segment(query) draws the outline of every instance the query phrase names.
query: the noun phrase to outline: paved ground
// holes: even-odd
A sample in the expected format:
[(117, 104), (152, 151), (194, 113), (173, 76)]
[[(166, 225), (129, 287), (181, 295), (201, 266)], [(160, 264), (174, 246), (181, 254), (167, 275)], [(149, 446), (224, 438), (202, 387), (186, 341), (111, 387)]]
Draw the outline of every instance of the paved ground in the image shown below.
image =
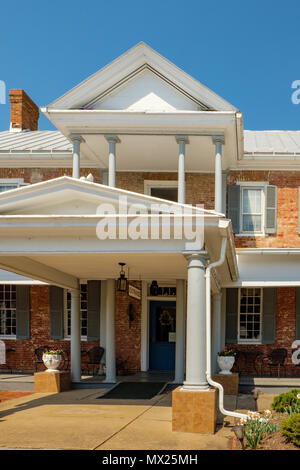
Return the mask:
[[(108, 391), (104, 389), (80, 389), (57, 394), (48, 394), (36, 393), (0, 403), (0, 448), (47, 449), (131, 450), (144, 449), (180, 450), (229, 449), (231, 445), (233, 419), (219, 417), (219, 426), (215, 435), (201, 435), (186, 433), (172, 432), (171, 425), (172, 412), (171, 405), (171, 394), (165, 394), (146, 401), (136, 400), (105, 400), (96, 398)], [(262, 410), (270, 407), (274, 395), (268, 394), (261, 394), (256, 403), (252, 395), (225, 396), (225, 408), (232, 410)], [(32, 375), (19, 375), (12, 378), (10, 374), (0, 374), (0, 390), (25, 390), (33, 390)]]

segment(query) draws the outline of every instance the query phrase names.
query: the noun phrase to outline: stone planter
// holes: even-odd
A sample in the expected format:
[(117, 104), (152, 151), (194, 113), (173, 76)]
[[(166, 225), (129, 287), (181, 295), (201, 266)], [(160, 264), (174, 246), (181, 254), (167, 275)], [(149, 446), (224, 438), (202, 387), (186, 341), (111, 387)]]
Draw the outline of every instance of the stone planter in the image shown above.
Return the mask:
[(42, 357), (45, 367), (46, 365), (47, 371), (45, 372), (57, 372), (62, 359), (62, 356), (59, 354), (46, 354), (44, 353)]
[(219, 366), (221, 370), (220, 370), (219, 374), (228, 375), (232, 374), (231, 369), (233, 366), (235, 361), (235, 357), (233, 356), (218, 356), (217, 358), (218, 366)]

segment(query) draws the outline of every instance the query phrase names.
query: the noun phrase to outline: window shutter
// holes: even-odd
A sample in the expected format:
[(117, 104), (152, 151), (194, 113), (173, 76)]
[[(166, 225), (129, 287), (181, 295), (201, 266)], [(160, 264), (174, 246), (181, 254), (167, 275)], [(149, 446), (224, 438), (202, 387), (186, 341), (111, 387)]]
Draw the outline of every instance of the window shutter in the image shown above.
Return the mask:
[(90, 280), (92, 281), (88, 281), (88, 285), (87, 289), (88, 295), (88, 301), (87, 322), (87, 341), (99, 341), (100, 333), (100, 281)]
[(232, 222), (232, 228), (234, 233), (239, 233), (240, 231), (240, 186), (238, 185), (231, 185), (229, 186), (228, 187), (228, 218), (230, 218)]
[(262, 344), (274, 344), (276, 340), (276, 288), (263, 288), (263, 306), (262, 329)]
[(225, 342), (228, 343), (233, 344), (237, 343), (238, 329), (238, 288), (230, 288), (226, 290), (226, 329)]
[(265, 233), (270, 234), (274, 234), (276, 233), (277, 221), (277, 188), (276, 186), (268, 185), (266, 188), (266, 195), (265, 218)]
[(30, 339), (30, 286), (24, 285), (17, 285), (16, 288), (16, 339)]
[(295, 338), (296, 340), (300, 340), (300, 287), (296, 287), (296, 323)]
[(63, 339), (64, 335), (64, 291), (62, 288), (55, 286), (50, 286), (50, 335), (51, 339)]

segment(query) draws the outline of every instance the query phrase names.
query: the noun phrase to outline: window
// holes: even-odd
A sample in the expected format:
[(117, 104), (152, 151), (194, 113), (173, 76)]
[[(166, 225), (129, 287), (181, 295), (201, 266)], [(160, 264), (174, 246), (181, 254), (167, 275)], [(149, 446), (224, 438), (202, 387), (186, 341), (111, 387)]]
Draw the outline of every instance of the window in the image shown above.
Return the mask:
[(3, 336), (12, 336), (12, 337), (16, 335), (16, 285), (0, 285), (0, 335)]
[(243, 187), (241, 193), (241, 233), (247, 233), (251, 232), (256, 233), (262, 233), (264, 225), (263, 221), (264, 213), (264, 192), (263, 188), (253, 187)]
[(254, 343), (261, 342), (262, 296), (262, 288), (240, 288), (239, 291), (239, 342)]
[(2, 192), (17, 188), (21, 186), (26, 185), (24, 182), (24, 179), (16, 179), (12, 178), (2, 179), (0, 177), (0, 192)]
[(178, 188), (177, 181), (171, 181), (151, 180), (145, 180), (144, 183), (145, 194), (151, 195), (151, 196), (176, 202), (178, 201)]
[[(87, 284), (81, 284), (80, 293), (80, 306), (81, 328), (81, 337), (86, 339), (87, 335), (87, 323), (88, 301)], [(65, 328), (66, 337), (71, 337), (71, 293), (67, 291), (66, 299), (66, 303)]]

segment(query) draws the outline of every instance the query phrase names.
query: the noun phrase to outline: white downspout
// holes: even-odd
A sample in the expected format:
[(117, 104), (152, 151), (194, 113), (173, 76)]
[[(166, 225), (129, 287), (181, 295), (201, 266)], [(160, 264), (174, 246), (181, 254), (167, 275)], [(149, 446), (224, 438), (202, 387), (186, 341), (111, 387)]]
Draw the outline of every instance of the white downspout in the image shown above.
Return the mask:
[(227, 416), (230, 416), (238, 418), (244, 418), (249, 419), (248, 415), (231, 411), (225, 410), (224, 405), (224, 390), (222, 385), (212, 380), (211, 373), (211, 292), (211, 270), (216, 267), (222, 265), (225, 259), (226, 253), (227, 242), (227, 238), (223, 236), (222, 241), (220, 259), (213, 263), (209, 264), (206, 270), (205, 276), (206, 282), (206, 349), (207, 347), (206, 355), (207, 359), (206, 362), (207, 368), (206, 373), (207, 381), (211, 386), (216, 387), (219, 391), (219, 408), (221, 413)]

